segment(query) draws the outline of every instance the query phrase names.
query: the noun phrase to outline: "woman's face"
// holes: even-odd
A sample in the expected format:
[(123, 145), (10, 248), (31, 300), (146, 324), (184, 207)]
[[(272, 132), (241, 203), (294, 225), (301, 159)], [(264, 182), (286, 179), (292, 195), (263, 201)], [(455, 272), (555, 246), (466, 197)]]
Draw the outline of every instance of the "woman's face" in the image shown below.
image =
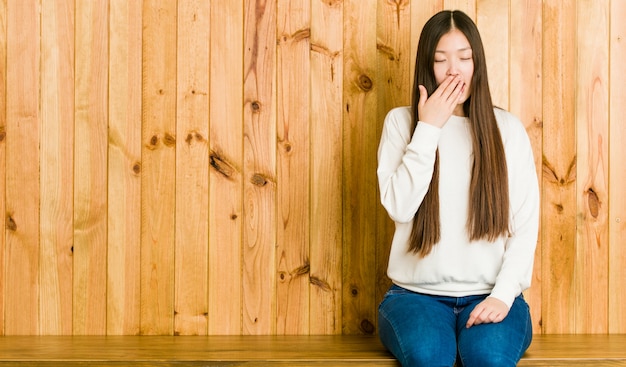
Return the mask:
[(441, 37), (436, 47), (434, 58), (434, 74), (438, 86), (450, 75), (460, 76), (465, 85), (457, 108), (462, 112), (462, 104), (470, 97), (470, 89), (474, 68), (471, 45), (463, 33), (457, 29), (452, 29)]

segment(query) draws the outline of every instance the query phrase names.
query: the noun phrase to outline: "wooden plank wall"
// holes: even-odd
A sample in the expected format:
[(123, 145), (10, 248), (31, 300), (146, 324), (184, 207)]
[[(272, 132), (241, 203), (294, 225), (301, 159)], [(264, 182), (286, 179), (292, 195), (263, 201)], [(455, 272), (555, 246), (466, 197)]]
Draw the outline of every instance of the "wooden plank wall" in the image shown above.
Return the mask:
[(542, 188), (542, 220), (532, 288), (527, 291), (536, 333), (626, 333), (626, 197), (622, 193), (626, 179), (626, 126), (621, 122), (626, 114), (626, 0), (241, 0), (0, 0), (0, 205), (5, 225), (0, 227), (0, 334), (68, 335), (375, 334), (377, 305), (389, 284), (384, 272), (393, 226), (378, 201), (375, 154), (384, 116), (391, 107), (410, 104), (414, 57), (421, 28), (430, 15), (443, 8), (463, 9), (478, 23), (485, 45), (495, 103), (521, 117), (531, 138)]

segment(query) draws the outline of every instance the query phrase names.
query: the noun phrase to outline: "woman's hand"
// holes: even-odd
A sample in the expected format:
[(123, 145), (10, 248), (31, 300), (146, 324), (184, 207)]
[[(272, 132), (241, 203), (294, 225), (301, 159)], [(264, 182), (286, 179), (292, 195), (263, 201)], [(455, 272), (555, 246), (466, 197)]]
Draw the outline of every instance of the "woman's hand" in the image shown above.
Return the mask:
[(429, 98), (426, 88), (422, 85), (418, 86), (420, 97), (418, 102), (419, 120), (426, 123), (439, 127), (443, 127), (452, 114), (454, 110), (460, 102), (466, 84), (462, 81), (460, 76), (455, 76), (451, 75), (444, 80), (433, 93)]
[(488, 297), (478, 304), (470, 314), (469, 318), (466, 324), (466, 328), (469, 328), (474, 325), (489, 323), (497, 323), (502, 321), (507, 316), (509, 309), (505, 303), (494, 297)]

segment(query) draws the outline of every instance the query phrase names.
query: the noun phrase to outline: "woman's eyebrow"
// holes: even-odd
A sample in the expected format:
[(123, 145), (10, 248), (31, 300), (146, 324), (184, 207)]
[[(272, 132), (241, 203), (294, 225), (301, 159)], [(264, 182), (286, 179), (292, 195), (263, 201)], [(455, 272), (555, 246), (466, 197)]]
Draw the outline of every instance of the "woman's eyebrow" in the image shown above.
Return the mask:
[[(461, 52), (469, 50), (471, 50), (471, 47), (467, 47), (459, 49), (455, 50), (458, 52)], [(447, 51), (441, 50), (435, 50), (435, 53), (447, 53)]]

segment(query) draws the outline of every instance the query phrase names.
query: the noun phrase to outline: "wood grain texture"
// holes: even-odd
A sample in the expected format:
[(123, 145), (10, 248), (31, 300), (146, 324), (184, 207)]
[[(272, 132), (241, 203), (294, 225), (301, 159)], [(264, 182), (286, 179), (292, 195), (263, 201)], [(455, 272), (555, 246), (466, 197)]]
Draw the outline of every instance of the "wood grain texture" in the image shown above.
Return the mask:
[[(453, 10), (460, 10), (466, 13), (468, 16), (476, 21), (477, 11), (477, 0), (444, 0), (444, 9)], [(499, 3), (502, 4), (504, 3)]]
[(344, 140), (343, 149), (343, 266), (342, 270), (343, 280), (342, 304), (343, 334), (374, 334), (377, 330), (377, 306), (380, 299), (376, 293), (376, 285), (379, 274), (371, 270), (376, 268), (378, 245), (376, 241), (376, 217), (370, 214), (376, 211), (377, 196), (376, 159), (377, 145), (372, 143), (378, 139), (377, 132), (376, 81), (376, 30), (368, 25), (376, 22), (377, 0), (352, 0), (344, 2), (344, 33), (343, 131)]
[(624, 178), (623, 84), (624, 1), (364, 0), (127, 1), (0, 0), (0, 207), (5, 223), (0, 229), (0, 334), (88, 334), (131, 335), (376, 333), (376, 308), (390, 284), (385, 271), (394, 226), (380, 203), (375, 174), (377, 149), (384, 117), (392, 107), (410, 104), (417, 42), (424, 22), (440, 9), (461, 9), (477, 21), (488, 50), (489, 69), (496, 103), (511, 110), (525, 124), (542, 178), (541, 230), (532, 287), (524, 293), (531, 307), (535, 333), (625, 333), (624, 201), (620, 192)]
[(234, 2), (213, 1), (211, 5), (211, 28), (209, 78), (210, 83), (209, 98), (210, 107), (209, 118), (210, 131), (209, 148), (210, 175), (209, 184), (210, 199), (209, 264), (209, 334), (242, 334), (242, 264), (243, 179), (242, 175), (243, 165), (243, 76), (241, 72), (243, 65), (243, 28), (244, 20), (243, 5), (242, 1)]
[(542, 76), (543, 94), (546, 98), (543, 103), (543, 135), (544, 139), (542, 161), (542, 231), (541, 235), (542, 249), (542, 331), (546, 333), (573, 333), (575, 329), (576, 300), (573, 292), (574, 270), (576, 263), (576, 180), (577, 170), (576, 127), (573, 122), (576, 111), (576, 98), (574, 93), (576, 82), (576, 48), (570, 37), (576, 33), (575, 15), (576, 11), (576, 4), (557, 1), (545, 1), (543, 5), (543, 59)]
[(41, 102), (42, 124), (41, 161), (40, 173), (41, 177), (41, 193), (40, 216), (41, 223), (40, 246), (40, 268), (41, 290), (39, 299), (40, 309), (40, 335), (72, 335), (72, 276), (73, 219), (74, 129), (74, 1), (42, 1), (42, 10), (47, 16), (42, 18)]
[(106, 333), (106, 264), (107, 242), (107, 169), (108, 91), (108, 39), (108, 0), (99, 0), (88, 2), (79, 2), (76, 7), (76, 72), (75, 89), (74, 182), (74, 234), (73, 259), (73, 333), (77, 335), (86, 335), (102, 334)]
[(208, 276), (209, 212), (209, 160), (208, 147), (209, 125), (209, 82), (207, 70), (209, 63), (209, 50), (206, 46), (210, 39), (210, 4), (205, 1), (191, 0), (182, 0), (178, 2), (177, 25), (177, 71), (176, 134), (178, 142), (176, 146), (176, 218), (174, 331), (174, 335), (206, 335), (208, 331)]
[(109, 117), (108, 146), (108, 175), (109, 179), (108, 192), (107, 305), (107, 322), (106, 331), (108, 335), (136, 335), (140, 332), (141, 204), (141, 177), (142, 163), (141, 158), (142, 54), (142, 5), (140, 1), (110, 0)]
[[(171, 337), (167, 336), (141, 337), (134, 336), (102, 337), (25, 337), (18, 336), (0, 338), (0, 365), (79, 366), (83, 365), (112, 366), (116, 365), (141, 366), (235, 366), (400, 366), (376, 337), (356, 336), (211, 336), (207, 337), (187, 336)], [(626, 335), (536, 335), (529, 349), (517, 366), (626, 366)]]
[[(542, 62), (543, 58), (542, 51), (542, 3), (532, 0), (510, 2), (510, 49), (509, 72), (510, 81), (509, 96), (509, 110), (520, 119), (526, 128), (532, 147), (540, 186), (542, 174), (543, 117)], [(535, 256), (533, 276), (530, 289), (524, 292), (525, 298), (530, 307), (533, 324), (533, 332), (541, 333), (542, 311), (542, 248), (541, 239), (539, 235)]]
[(509, 109), (510, 85), (509, 75), (510, 65), (510, 47), (509, 43), (510, 31), (510, 6), (507, 2), (503, 2), (499, 0), (477, 0), (477, 15), (475, 20), (483, 42), (487, 66), (489, 83), (492, 100), (494, 105), (507, 110)]
[(58, 337), (47, 337), (30, 340), (22, 337), (0, 338), (0, 365), (17, 361), (35, 361), (39, 363), (50, 362), (57, 365), (72, 365), (83, 363), (103, 366), (116, 364), (147, 366), (199, 366), (208, 364), (212, 366), (340, 366), (351, 365), (364, 366), (398, 366), (397, 362), (375, 337), (347, 336), (212, 336), (206, 337), (186, 336), (170, 337), (164, 336), (142, 337), (124, 336), (120, 337), (76, 337), (72, 338)]
[[(410, 35), (411, 53), (410, 51), (411, 59), (410, 66), (411, 64), (410, 78), (411, 84), (414, 80), (416, 54), (420, 36), (424, 25), (433, 15), (440, 11), (444, 10), (444, 0), (425, 0), (417, 2), (413, 1), (410, 6), (411, 12), (411, 31)], [(413, 89), (413, 83), (411, 85), (411, 92)]]
[(585, 1), (581, 0), (577, 9), (578, 48), (576, 96), (577, 156), (577, 214), (578, 222), (576, 258), (576, 265), (574, 269), (575, 291), (577, 301), (576, 326), (576, 333), (606, 333), (608, 329), (608, 256), (609, 247), (608, 226), (608, 180), (609, 160), (608, 150), (609, 138), (608, 123), (609, 99), (608, 58), (609, 32), (608, 23), (609, 1)]
[(343, 2), (312, 0), (311, 31), (311, 110), (310, 122), (311, 148), (311, 233), (310, 262), (311, 294), (310, 305), (312, 334), (341, 334), (342, 324), (341, 310), (342, 282), (341, 276), (342, 262), (342, 190), (343, 146), (342, 142), (343, 68)]
[(175, 227), (176, 163), (176, 102), (177, 90), (176, 83), (177, 11), (176, 2), (165, 0), (145, 0), (143, 4), (142, 91), (142, 106), (141, 231), (140, 333), (146, 335), (160, 334), (164, 335), (173, 334), (174, 312)]
[(276, 334), (276, 244), (277, 212), (276, 149), (277, 145), (276, 116), (276, 4), (270, 1), (247, 0), (244, 4), (245, 21), (244, 26), (244, 142), (244, 217), (243, 240), (243, 324), (244, 334)]
[(309, 309), (310, 293), (310, 230), (309, 213), (311, 209), (310, 192), (310, 138), (309, 133), (310, 107), (310, 91), (311, 65), (310, 54), (311, 0), (294, 0), (289, 2), (279, 1), (277, 7), (277, 197), (277, 302), (277, 334), (308, 334), (310, 330), (310, 313)]
[[(378, 87), (377, 93), (376, 134), (377, 140), (371, 143), (378, 146), (386, 114), (394, 107), (411, 105), (412, 83), (409, 79), (411, 74), (410, 69), (415, 67), (415, 55), (411, 55), (411, 46), (410, 39), (405, 36), (410, 34), (411, 24), (411, 12), (409, 0), (394, 2), (379, 0), (377, 14), (377, 66), (378, 72), (374, 82)], [(376, 241), (378, 247), (376, 271), (379, 275), (375, 290), (380, 300), (390, 286), (390, 282), (386, 275), (390, 248), (394, 230), (394, 225), (387, 213), (380, 203), (380, 193), (377, 191), (376, 230)]]
[(5, 222), (6, 230), (5, 267), (4, 271), (6, 285), (4, 315), (5, 319), (4, 333), (8, 335), (17, 334), (39, 334), (39, 304), (40, 278), (39, 269), (40, 243), (39, 239), (40, 231), (39, 209), (40, 201), (40, 135), (42, 120), (39, 108), (40, 100), (40, 43), (41, 25), (38, 10), (41, 3), (37, 0), (9, 0), (7, 4), (6, 32), (7, 36), (6, 103), (6, 165)]
[[(6, 96), (7, 87), (6, 83), (7, 77), (7, 4), (6, 0), (0, 0), (0, 96)], [(6, 98), (0, 98), (0, 197), (6, 198), (6, 139), (7, 119)], [(0, 335), (4, 335), (5, 315), (6, 276), (6, 265), (5, 261), (6, 243), (6, 226), (0, 225)], [(0, 200), (0, 213), (6, 213), (6, 204), (5, 200)]]
[(621, 122), (626, 113), (626, 84), (626, 75), (623, 71), (622, 60), (626, 59), (626, 22), (621, 21), (626, 15), (626, 1), (612, 1), (610, 5), (610, 60), (609, 79), (610, 83), (609, 148), (609, 163), (610, 167), (608, 201), (609, 209), (609, 265), (609, 283), (608, 288), (609, 306), (609, 333), (626, 333), (626, 293), (623, 288), (626, 277), (626, 248), (623, 243), (626, 236), (626, 197), (622, 192), (626, 178), (626, 164), (623, 163), (626, 156), (626, 148), (624, 144), (626, 140), (626, 126)]

